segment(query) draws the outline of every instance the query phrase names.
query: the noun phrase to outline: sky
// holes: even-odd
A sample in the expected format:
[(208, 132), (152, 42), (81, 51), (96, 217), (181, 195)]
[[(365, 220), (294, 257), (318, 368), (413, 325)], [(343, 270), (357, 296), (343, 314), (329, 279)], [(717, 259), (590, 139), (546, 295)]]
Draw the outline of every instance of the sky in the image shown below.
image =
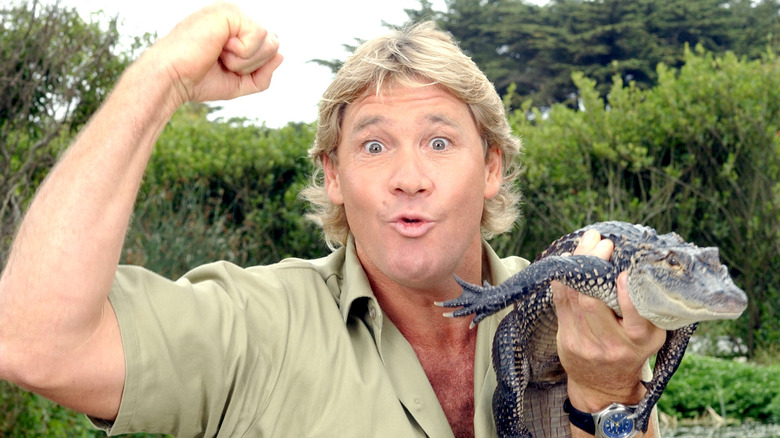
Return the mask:
[[(222, 109), (214, 114), (215, 117), (242, 117), (273, 128), (284, 126), (289, 122), (312, 122), (316, 120), (319, 99), (333, 77), (329, 68), (308, 61), (315, 59), (345, 59), (349, 54), (341, 45), (355, 43), (355, 38), (369, 39), (387, 32), (381, 23), (403, 24), (407, 17), (403, 9), (419, 9), (419, 0), (320, 0), (298, 1), (232, 0), (254, 20), (279, 36), (280, 51), (286, 58), (274, 75), (270, 89), (261, 93), (232, 100), (216, 102)], [(101, 11), (107, 16), (119, 16), (121, 34), (131, 36), (156, 32), (160, 37), (168, 33), (176, 23), (191, 13), (208, 4), (212, 0), (137, 0), (125, 1), (77, 0), (60, 0), (62, 6), (74, 7), (88, 20), (91, 13)], [(444, 0), (433, 0), (434, 9), (445, 10)]]

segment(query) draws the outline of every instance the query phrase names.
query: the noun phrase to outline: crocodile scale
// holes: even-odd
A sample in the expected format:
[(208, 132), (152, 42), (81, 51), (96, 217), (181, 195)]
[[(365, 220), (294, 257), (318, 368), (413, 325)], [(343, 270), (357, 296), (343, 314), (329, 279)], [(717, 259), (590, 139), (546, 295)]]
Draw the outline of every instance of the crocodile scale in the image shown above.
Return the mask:
[[(647, 430), (652, 410), (681, 361), (689, 340), (699, 321), (737, 318), (747, 306), (747, 296), (733, 282), (726, 267), (720, 263), (718, 248), (701, 248), (686, 242), (675, 233), (659, 234), (650, 227), (622, 222), (612, 221), (592, 224), (560, 238), (537, 256), (533, 263), (498, 286), (477, 286), (457, 279), (463, 290), (461, 297), (438, 304), (445, 307), (462, 307), (445, 316), (461, 317), (474, 314), (472, 325), (512, 304), (512, 309), (499, 324), (493, 343), (493, 361), (498, 383), (493, 399), (493, 414), (500, 437), (532, 437), (523, 415), (526, 390), (530, 388), (543, 391), (565, 382), (566, 376), (558, 357), (556, 345), (557, 320), (553, 305), (550, 283), (556, 280), (585, 294), (601, 299), (618, 315), (622, 315), (617, 301), (616, 280), (619, 273), (628, 271), (629, 295), (639, 314), (667, 332), (666, 341), (657, 354), (652, 380), (644, 383), (647, 389), (633, 416), (637, 428), (643, 432)], [(614, 242), (614, 251), (609, 262), (594, 256), (570, 255), (579, 243), (583, 234), (591, 228), (599, 231), (602, 237)], [(554, 409), (554, 414), (565, 417), (561, 406)]]

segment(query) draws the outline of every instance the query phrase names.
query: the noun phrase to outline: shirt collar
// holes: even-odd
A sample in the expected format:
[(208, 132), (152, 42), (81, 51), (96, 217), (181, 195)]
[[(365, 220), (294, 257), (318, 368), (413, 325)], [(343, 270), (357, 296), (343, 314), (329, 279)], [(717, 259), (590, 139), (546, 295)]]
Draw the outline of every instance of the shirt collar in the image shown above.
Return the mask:
[[(335, 258), (334, 262), (340, 265), (340, 271), (337, 275), (339, 284), (334, 292), (334, 297), (338, 301), (342, 316), (346, 324), (350, 314), (354, 311), (359, 312), (367, 311), (371, 313), (376, 313), (380, 311), (376, 298), (371, 288), (369, 281), (357, 255), (353, 235), (349, 234), (346, 245), (327, 258)], [(501, 283), (508, 279), (512, 274), (528, 264), (526, 260), (510, 258), (502, 261), (487, 242), (483, 240), (483, 261), (487, 263), (489, 276), (486, 280), (493, 285)], [(521, 266), (512, 270), (512, 266), (507, 266), (507, 263), (511, 265), (516, 263)], [(372, 319), (376, 318), (378, 314), (372, 314)], [(363, 317), (363, 313), (355, 316)]]
[[(369, 315), (373, 318), (377, 318), (375, 312), (379, 312), (379, 307), (369, 281), (357, 255), (353, 236), (349, 234), (346, 246), (340, 249), (344, 254), (344, 259), (341, 272), (342, 281), (339, 300), (342, 316), (346, 324), (350, 313), (368, 311), (375, 314)], [(362, 317), (365, 315), (361, 314), (356, 316)]]

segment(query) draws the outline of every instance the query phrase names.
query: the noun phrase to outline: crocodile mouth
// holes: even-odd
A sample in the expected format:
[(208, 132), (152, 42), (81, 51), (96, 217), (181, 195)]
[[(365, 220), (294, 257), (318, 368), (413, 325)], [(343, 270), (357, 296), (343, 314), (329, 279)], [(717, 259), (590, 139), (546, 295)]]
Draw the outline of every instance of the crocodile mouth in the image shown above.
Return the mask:
[(735, 292), (730, 294), (730, 299), (721, 301), (693, 300), (689, 298), (684, 298), (676, 294), (667, 293), (656, 295), (657, 300), (653, 303), (648, 303), (647, 307), (643, 309), (637, 308), (640, 314), (660, 328), (668, 330), (673, 330), (696, 322), (710, 320), (735, 319), (741, 315), (746, 307), (747, 302)]

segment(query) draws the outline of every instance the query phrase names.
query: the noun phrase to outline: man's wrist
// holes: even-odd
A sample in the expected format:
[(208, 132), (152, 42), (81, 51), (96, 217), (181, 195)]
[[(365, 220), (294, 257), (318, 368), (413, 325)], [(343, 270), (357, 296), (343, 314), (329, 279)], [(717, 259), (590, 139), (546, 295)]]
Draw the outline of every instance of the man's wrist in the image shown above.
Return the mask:
[(585, 412), (598, 412), (613, 403), (618, 403), (626, 405), (637, 405), (647, 391), (642, 383), (638, 382), (633, 387), (627, 388), (586, 388), (569, 381), (568, 388), (568, 394), (570, 402), (577, 410)]
[[(166, 55), (165, 50), (166, 49), (153, 45), (145, 51), (124, 71), (115, 88), (117, 92), (127, 89), (132, 91), (131, 95), (144, 97), (135, 99), (132, 106), (161, 120), (168, 121), (175, 111), (187, 101), (186, 94), (175, 77), (175, 72)], [(138, 89), (145, 90), (139, 94)]]

